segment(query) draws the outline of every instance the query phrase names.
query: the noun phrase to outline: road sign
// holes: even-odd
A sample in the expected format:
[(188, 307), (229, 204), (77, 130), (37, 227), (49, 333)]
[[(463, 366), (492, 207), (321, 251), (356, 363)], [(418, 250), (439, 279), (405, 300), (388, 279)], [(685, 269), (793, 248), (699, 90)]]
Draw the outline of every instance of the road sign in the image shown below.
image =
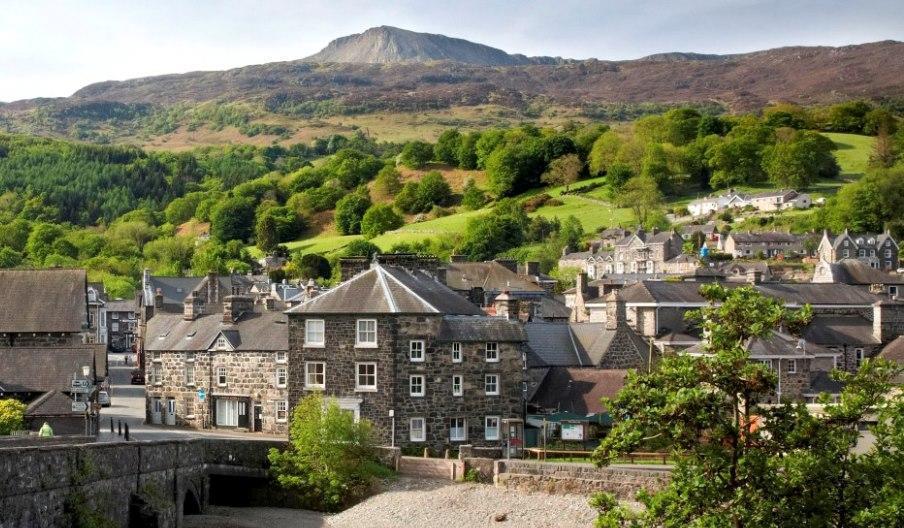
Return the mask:
[(200, 402), (204, 402), (206, 398), (206, 393), (204, 389), (205, 388), (199, 388), (197, 392), (197, 397)]
[(73, 393), (82, 394), (91, 392), (92, 387), (89, 379), (72, 379), (71, 382), (70, 392)]
[(85, 402), (74, 402), (76, 401), (72, 402), (71, 408), (72, 412), (85, 412), (87, 409), (87, 403)]

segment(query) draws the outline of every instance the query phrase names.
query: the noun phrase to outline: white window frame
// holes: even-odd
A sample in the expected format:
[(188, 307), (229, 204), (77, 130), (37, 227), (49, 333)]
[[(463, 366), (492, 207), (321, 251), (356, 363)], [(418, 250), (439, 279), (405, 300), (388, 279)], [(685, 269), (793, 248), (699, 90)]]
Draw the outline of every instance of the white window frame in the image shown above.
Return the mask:
[(288, 402), (285, 400), (279, 400), (275, 402), (274, 408), (275, 416), (275, 421), (278, 423), (286, 423), (288, 416)]
[[(422, 374), (409, 375), (409, 395), (412, 397), (424, 397), (425, 393), (426, 377)], [(419, 390), (416, 390), (416, 385), (419, 385)], [(417, 380), (420, 383), (416, 383)]]
[(452, 363), (462, 363), (462, 342), (452, 342)]
[[(377, 377), (378, 375), (376, 362), (355, 362), (355, 392), (377, 392), (378, 382)], [(361, 367), (373, 366), (373, 385), (363, 385), (360, 383), (362, 374), (361, 371)], [(364, 373), (363, 376), (370, 376), (370, 374)]]
[(864, 350), (865, 349), (861, 348), (854, 349), (855, 355), (855, 367), (859, 369), (863, 362), (865, 358)]
[(218, 366), (216, 371), (217, 383), (218, 387), (226, 387), (228, 384), (228, 369), (224, 366)]
[[(356, 319), (355, 344), (355, 348), (376, 348), (378, 345), (378, 339), (377, 335), (378, 331), (376, 319)], [(361, 340), (362, 332), (368, 334), (373, 333), (373, 340), (369, 341)], [(362, 330), (362, 324), (366, 325), (370, 323), (373, 323), (373, 329), (366, 329)], [(370, 336), (365, 335), (366, 338)]]
[[(485, 356), (486, 362), (495, 363), (500, 361), (499, 356), (499, 347), (498, 342), (485, 342)], [(491, 351), (493, 355), (491, 356)]]
[[(501, 420), (499, 416), (486, 416), (484, 422), (484, 426), (485, 440), (491, 441), (500, 439), (501, 424)], [(490, 435), (491, 428), (489, 424), (491, 420), (495, 421), (495, 435)]]
[(288, 359), (288, 352), (284, 351), (277, 351), (275, 355), (275, 363), (280, 364), (286, 364)]
[[(452, 396), (463, 396), (463, 375), (459, 374), (452, 374)], [(456, 379), (458, 383), (456, 385)]]
[(187, 361), (184, 366), (184, 377), (186, 386), (196, 386), (194, 369), (195, 365), (193, 361)]
[[(465, 418), (456, 417), (456, 418), (449, 418), (449, 438), (450, 442), (462, 442), (467, 441), (468, 434), (467, 423), (467, 419)], [(453, 436), (453, 432), (458, 431), (462, 434), (458, 436)], [(454, 425), (460, 423), (460, 428)]]
[[(325, 345), (325, 321), (322, 319), (307, 319), (305, 322), (305, 330), (304, 347), (311, 348), (323, 348)], [(316, 338), (318, 333), (317, 329), (312, 327), (319, 325), (320, 326), (319, 333), (319, 342)]]
[[(498, 396), (500, 393), (500, 385), (501, 383), (499, 374), (491, 373), (493, 374), (485, 374), (485, 394), (489, 396)], [(494, 378), (492, 384), (495, 388), (494, 390), (490, 390), (491, 383), (489, 379)]]
[(288, 380), (288, 371), (286, 367), (277, 367), (276, 370), (276, 388), (286, 388)]
[(797, 372), (797, 360), (795, 359), (789, 359), (787, 363), (786, 372), (788, 374), (796, 374)]
[[(424, 417), (412, 417), (409, 421), (409, 438), (411, 442), (426, 442), (426, 421)], [(418, 420), (420, 424), (420, 428), (415, 428), (415, 424)], [(417, 436), (415, 433), (417, 430), (419, 433)]]
[[(325, 367), (326, 363), (321, 361), (307, 361), (305, 364), (305, 381), (304, 386), (306, 390), (315, 390), (313, 389), (321, 390), (325, 389)], [(321, 372), (318, 373), (315, 369), (310, 368), (313, 366), (322, 366)], [(317, 383), (316, 378), (318, 375), (322, 377), (322, 383)], [(315, 382), (311, 383), (312, 375)]]
[[(426, 353), (426, 344), (424, 340), (409, 340), (409, 358), (411, 362), (424, 362)], [(415, 356), (415, 352), (419, 347), (419, 354)]]

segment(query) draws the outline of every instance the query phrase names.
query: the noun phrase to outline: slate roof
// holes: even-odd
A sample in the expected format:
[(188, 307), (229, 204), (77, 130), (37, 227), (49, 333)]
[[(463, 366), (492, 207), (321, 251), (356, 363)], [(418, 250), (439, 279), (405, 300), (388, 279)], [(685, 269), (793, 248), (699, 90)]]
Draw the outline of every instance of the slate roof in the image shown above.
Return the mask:
[(126, 300), (118, 299), (116, 300), (107, 301), (105, 305), (107, 312), (128, 312), (135, 313), (137, 305), (135, 299)]
[(813, 395), (822, 393), (835, 394), (841, 393), (844, 387), (844, 384), (831, 378), (830, 372), (824, 371), (811, 371), (809, 387), (803, 392), (806, 394), (813, 394)]
[(501, 291), (506, 289), (513, 292), (533, 292), (542, 293), (546, 291), (535, 283), (494, 261), (486, 262), (452, 262), (447, 266), (446, 277), (446, 285), (453, 290), (468, 291), (475, 287), (479, 287), (487, 291)]
[[(183, 277), (149, 276), (149, 298), (145, 302), (153, 306), (155, 293), (159, 288), (163, 295), (164, 311), (171, 312), (182, 312), (184, 299), (207, 277)], [(220, 301), (225, 296), (231, 294), (234, 287), (247, 291), (253, 285), (253, 281), (245, 277), (237, 275), (223, 275), (217, 276)]]
[(404, 269), (376, 263), (371, 268), (340, 284), (334, 288), (296, 306), (288, 310), (287, 313), (334, 314), (366, 313), (375, 314), (438, 314), (461, 315), (485, 315), (479, 308), (431, 276), (423, 272), (414, 272)]
[(26, 409), (26, 416), (33, 417), (51, 416), (72, 415), (80, 415), (83, 413), (77, 412), (73, 412), (71, 406), (73, 399), (61, 392), (54, 390), (44, 394), (37, 398), (28, 405)]
[(879, 357), (896, 362), (900, 365), (904, 366), (904, 335), (898, 337), (885, 346), (880, 353)]
[[(877, 248), (883, 245), (888, 238), (897, 246), (897, 242), (887, 233), (878, 233), (880, 234), (865, 233), (853, 234), (846, 231), (837, 235), (826, 232), (824, 233), (829, 239), (834, 249), (839, 249), (847, 236), (859, 248)], [(856, 242), (862, 239), (862, 243)], [(873, 244), (868, 243), (873, 240)]]
[(855, 285), (888, 284), (904, 284), (904, 277), (898, 274), (889, 273), (872, 267), (867, 263), (855, 258), (847, 258), (834, 263), (829, 263), (834, 281), (846, 284)]
[(516, 321), (499, 318), (472, 316), (446, 316), (442, 320), (437, 338), (439, 341), (480, 342), (492, 341), (501, 342), (523, 342), (528, 340), (527, 335), (524, 331), (521, 324)]
[(764, 243), (797, 243), (801, 241), (800, 237), (791, 233), (777, 232), (732, 232), (728, 235), (737, 243), (759, 244)]
[[(543, 322), (532, 322), (524, 325), (524, 329), (527, 336), (529, 345), (528, 362), (528, 367), (551, 366), (561, 367), (578, 366), (591, 366), (591, 361), (584, 351), (576, 346), (577, 342), (573, 336), (570, 324), (566, 324)], [(596, 328), (603, 326), (594, 324)]]
[[(788, 304), (841, 305), (871, 305), (882, 298), (872, 293), (862, 287), (843, 284), (821, 283), (761, 283), (754, 286), (757, 290), (766, 295), (777, 298)], [(619, 294), (627, 303), (701, 303), (706, 301), (699, 292), (701, 284), (697, 282), (643, 281), (624, 287)], [(722, 283), (727, 288), (739, 287), (743, 284), (731, 283)]]
[(647, 232), (643, 230), (638, 230), (637, 232), (628, 235), (615, 243), (615, 246), (629, 245), (635, 236), (639, 238), (643, 243), (648, 245), (653, 244), (660, 244), (668, 242), (674, 234), (674, 232), (670, 230), (657, 231), (656, 233), (651, 232)]
[(540, 316), (545, 319), (568, 319), (571, 314), (571, 309), (562, 302), (554, 298), (547, 296), (543, 296), (539, 302), (539, 306)]
[(184, 320), (182, 314), (159, 313), (153, 316), (147, 323), (145, 343), (145, 349), (151, 351), (207, 351), (222, 332), (235, 350), (262, 351), (273, 351), (288, 350), (287, 316), (280, 312), (255, 312), (242, 314), (238, 320), (232, 323), (224, 322), (222, 314), (215, 313), (201, 316), (193, 320)]
[(47, 392), (53, 390), (69, 391), (71, 376), (76, 373), (81, 375), (82, 367), (88, 365), (94, 373), (103, 370), (102, 365), (96, 365), (99, 354), (105, 354), (105, 345), (79, 345), (70, 347), (58, 347), (36, 348), (22, 347), (0, 348), (0, 386), (7, 392)]
[(545, 409), (555, 409), (559, 411), (569, 411), (580, 414), (596, 414), (606, 412), (600, 400), (604, 397), (610, 398), (615, 397), (625, 384), (626, 370), (586, 368), (552, 368), (544, 377), (531, 400), (532, 404)]
[(873, 333), (873, 322), (859, 315), (815, 315), (803, 331), (803, 337), (810, 342), (822, 345), (875, 345), (880, 343)]
[(692, 224), (681, 226), (681, 235), (689, 236), (696, 232), (700, 232), (706, 235), (710, 235), (716, 231), (716, 223), (708, 223), (706, 224)]
[(618, 333), (626, 333), (639, 362), (646, 364), (649, 357), (650, 344), (632, 329), (625, 324), (620, 324), (617, 330), (607, 330), (604, 323), (577, 323), (570, 325), (577, 343), (589, 359), (592, 365), (602, 365)]
[(87, 321), (87, 282), (85, 269), (23, 269), (11, 270), (0, 270), (0, 333), (49, 332), (81, 332)]

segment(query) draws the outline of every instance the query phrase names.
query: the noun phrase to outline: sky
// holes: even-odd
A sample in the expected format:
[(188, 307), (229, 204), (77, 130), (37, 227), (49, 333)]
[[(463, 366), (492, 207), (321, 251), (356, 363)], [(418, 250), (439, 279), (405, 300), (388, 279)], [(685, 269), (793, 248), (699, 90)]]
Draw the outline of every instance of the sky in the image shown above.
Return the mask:
[(199, 70), (213, 70), (302, 58), (318, 51), (332, 39), (382, 24), (462, 38), (503, 49), (510, 53), (618, 60), (636, 58), (660, 52), (736, 53), (792, 45), (842, 45), (890, 39), (904, 40), (904, 12), (900, 0), (684, 0), (662, 1), (632, 0), (543, 0), (406, 0), (391, 2), (372, 0), (141, 0), (0, 0), (0, 102), (27, 98), (67, 96), (83, 86), (96, 82)]

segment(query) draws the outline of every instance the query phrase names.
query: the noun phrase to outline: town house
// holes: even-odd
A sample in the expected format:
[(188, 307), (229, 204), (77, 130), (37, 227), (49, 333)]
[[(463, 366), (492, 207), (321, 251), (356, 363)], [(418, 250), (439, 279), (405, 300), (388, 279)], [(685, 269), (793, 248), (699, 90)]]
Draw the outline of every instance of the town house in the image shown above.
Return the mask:
[(672, 272), (668, 262), (682, 254), (683, 238), (673, 231), (661, 231), (655, 228), (648, 232), (641, 229), (617, 242), (614, 247), (613, 258), (613, 268), (606, 273), (622, 274), (627, 273), (655, 273)]
[(372, 422), (379, 441), (414, 450), (428, 448), (435, 453), (464, 444), (501, 447), (510, 423), (521, 419), (524, 401), (525, 361), (523, 346), (526, 338), (521, 324), (515, 319), (517, 306), (511, 296), (501, 295), (496, 307), (497, 317), (487, 317), (481, 309), (443, 284), (437, 275), (414, 267), (419, 263), (413, 258), (406, 267), (373, 261), (366, 270), (358, 269), (335, 288), (288, 310), (289, 324), (289, 402), (292, 407), (306, 395), (318, 391), (334, 399), (342, 409)]
[(776, 232), (751, 232), (731, 232), (724, 238), (723, 251), (737, 258), (773, 258), (781, 255), (785, 257), (802, 256), (806, 254), (803, 238), (790, 233)]
[(852, 234), (847, 230), (836, 236), (825, 230), (816, 251), (820, 258), (830, 263), (834, 263), (847, 258), (855, 258), (864, 262), (876, 269), (893, 270), (897, 268), (899, 260), (899, 247), (897, 243), (887, 230), (881, 234)]
[(138, 323), (137, 316), (137, 307), (134, 299), (130, 300), (115, 299), (106, 301), (105, 309), (107, 321), (106, 326), (108, 334), (107, 344), (110, 351), (123, 353), (131, 352), (136, 336)]

